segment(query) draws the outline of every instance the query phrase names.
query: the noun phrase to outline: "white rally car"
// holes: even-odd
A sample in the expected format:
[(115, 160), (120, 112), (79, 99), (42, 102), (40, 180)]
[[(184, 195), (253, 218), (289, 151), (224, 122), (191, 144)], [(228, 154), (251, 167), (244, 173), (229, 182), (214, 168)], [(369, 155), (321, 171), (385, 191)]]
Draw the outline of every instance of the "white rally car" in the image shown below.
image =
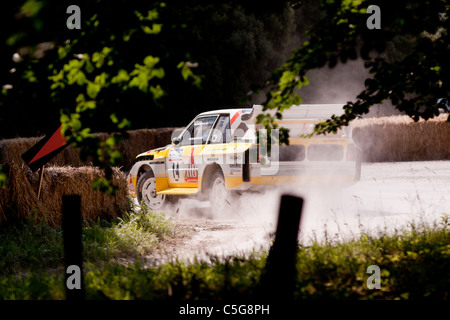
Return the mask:
[(162, 210), (167, 204), (175, 202), (181, 197), (195, 197), (210, 201), (212, 210), (222, 210), (231, 204), (231, 194), (260, 189), (265, 186), (293, 184), (332, 178), (341, 181), (351, 182), (359, 179), (361, 164), (358, 151), (351, 137), (351, 127), (347, 127), (335, 134), (314, 136), (308, 139), (304, 136), (313, 132), (315, 124), (329, 118), (333, 114), (339, 115), (343, 113), (342, 105), (306, 105), (294, 106), (283, 112), (283, 119), (276, 122), (280, 127), (289, 129), (289, 145), (278, 145), (277, 130), (273, 130), (269, 136), (266, 131), (256, 120), (257, 116), (263, 112), (262, 106), (256, 104), (251, 108), (218, 110), (201, 113), (184, 129), (172, 135), (172, 144), (139, 154), (128, 176), (129, 190), (138, 199), (139, 203), (144, 202), (151, 210)]

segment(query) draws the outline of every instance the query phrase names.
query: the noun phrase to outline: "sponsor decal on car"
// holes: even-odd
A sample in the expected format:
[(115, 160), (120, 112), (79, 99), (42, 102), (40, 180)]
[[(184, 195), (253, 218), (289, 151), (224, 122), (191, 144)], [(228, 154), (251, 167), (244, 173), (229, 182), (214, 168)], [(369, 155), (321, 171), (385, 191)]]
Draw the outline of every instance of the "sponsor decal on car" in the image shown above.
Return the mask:
[(188, 163), (187, 169), (185, 172), (185, 180), (186, 182), (190, 182), (197, 183), (198, 181), (198, 169), (196, 165), (195, 166), (194, 153), (194, 148), (191, 148), (191, 152), (189, 164)]

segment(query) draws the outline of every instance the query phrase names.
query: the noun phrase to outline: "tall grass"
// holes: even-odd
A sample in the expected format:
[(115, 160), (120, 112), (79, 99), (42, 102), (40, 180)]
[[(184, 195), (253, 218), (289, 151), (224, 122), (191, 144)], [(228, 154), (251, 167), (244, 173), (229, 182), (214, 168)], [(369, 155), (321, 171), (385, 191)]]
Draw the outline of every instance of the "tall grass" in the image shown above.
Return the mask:
[[(410, 224), (409, 227), (376, 236), (365, 233), (357, 238), (344, 241), (334, 245), (317, 243), (301, 249), (298, 262), (299, 276), (299, 296), (313, 298), (329, 297), (336, 298), (388, 299), (429, 298), (447, 299), (450, 288), (450, 277), (446, 271), (450, 266), (450, 231), (449, 216), (444, 216), (440, 222), (431, 225), (423, 222)], [(367, 270), (368, 265), (378, 265), (381, 270), (381, 290), (369, 290), (365, 285), (368, 277)]]
[(86, 242), (85, 255), (88, 260), (109, 261), (119, 258), (128, 258), (134, 260), (138, 259), (142, 256), (150, 254), (158, 245), (163, 240), (174, 235), (175, 230), (174, 226), (164, 213), (157, 213), (150, 210), (144, 205), (140, 206), (134, 206), (130, 213), (126, 213), (123, 217), (118, 218), (114, 224), (105, 227), (99, 223), (85, 229)]
[[(99, 220), (94, 223), (85, 224), (82, 230), (83, 258), (86, 263), (110, 263), (115, 262), (119, 259), (124, 259), (132, 262), (140, 259), (142, 255), (148, 254), (157, 248), (161, 241), (174, 235), (175, 229), (170, 220), (162, 213), (154, 213), (146, 207), (135, 206), (121, 218), (117, 218), (111, 221)], [(27, 222), (21, 224), (0, 229), (0, 276), (34, 273), (39, 271), (50, 272), (54, 270), (60, 270), (63, 266), (63, 235), (61, 227), (57, 226), (52, 227), (43, 220), (37, 222), (31, 216)]]
[[(376, 237), (364, 234), (356, 238), (338, 242), (315, 242), (307, 246), (299, 245), (297, 267), (298, 274), (294, 299), (434, 299), (445, 300), (449, 298), (450, 282), (450, 221), (448, 216), (433, 225), (419, 224), (411, 224), (408, 228)], [(197, 260), (191, 263), (177, 261), (154, 267), (142, 266), (139, 260), (128, 266), (116, 264), (87, 264), (85, 278), (87, 299), (148, 299), (165, 300), (196, 299), (253, 299), (261, 293), (260, 280), (265, 268), (267, 252), (254, 252), (249, 255), (224, 258), (211, 258), (208, 262)], [(0, 288), (0, 298), (9, 299), (60, 299), (64, 298), (63, 274), (38, 274), (34, 273), (20, 279), (9, 276), (2, 280)], [(381, 289), (369, 289), (366, 284), (369, 275), (366, 268), (371, 265), (378, 265), (381, 270)]]
[(19, 274), (25, 272), (35, 272), (49, 268), (54, 268), (62, 264), (63, 254), (62, 229), (58, 228), (53, 228), (44, 221), (36, 222), (32, 215), (28, 221), (20, 225), (15, 225), (0, 229), (0, 277), (9, 274)]

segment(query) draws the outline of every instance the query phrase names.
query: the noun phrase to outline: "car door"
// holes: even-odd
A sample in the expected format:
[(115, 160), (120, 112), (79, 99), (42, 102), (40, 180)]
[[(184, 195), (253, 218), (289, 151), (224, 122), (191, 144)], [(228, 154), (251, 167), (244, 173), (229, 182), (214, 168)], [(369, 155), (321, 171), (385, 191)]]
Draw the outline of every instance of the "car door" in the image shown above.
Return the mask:
[(204, 116), (196, 118), (183, 132), (178, 146), (172, 147), (168, 156), (168, 165), (169, 183), (171, 187), (179, 187), (196, 188), (198, 185), (198, 163), (201, 159), (200, 153), (201, 153), (209, 137), (211, 130), (217, 119), (217, 115), (211, 116)]
[(207, 163), (215, 162), (221, 164), (225, 164), (226, 160), (225, 157), (227, 153), (227, 148), (234, 148), (230, 145), (231, 139), (231, 134), (230, 119), (229, 114), (223, 114), (219, 116), (219, 117), (211, 133), (207, 144), (203, 150), (203, 161)]

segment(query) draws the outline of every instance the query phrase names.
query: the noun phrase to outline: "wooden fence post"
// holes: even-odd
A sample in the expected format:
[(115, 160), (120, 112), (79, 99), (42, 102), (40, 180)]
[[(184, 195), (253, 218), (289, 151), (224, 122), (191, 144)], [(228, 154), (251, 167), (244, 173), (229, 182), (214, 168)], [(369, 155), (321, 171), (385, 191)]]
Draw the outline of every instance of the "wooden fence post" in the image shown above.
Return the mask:
[(298, 249), (298, 233), (300, 226), (301, 215), (303, 204), (303, 199), (301, 198), (289, 195), (283, 195), (281, 198), (277, 228), (274, 242), (269, 252), (267, 260), (266, 267), (262, 276), (261, 284), (263, 288), (262, 292), (265, 297), (280, 300), (292, 300), (294, 292), (297, 275), (297, 270), (296, 265)]
[(42, 165), (40, 169), (39, 178), (39, 184), (37, 197), (39, 201), (40, 200), (40, 196), (41, 192), (43, 179), (44, 169), (45, 165)]
[(66, 300), (82, 300), (85, 298), (85, 294), (82, 262), (83, 264), (82, 253), (82, 225), (81, 202), (81, 196), (76, 195), (63, 196), (62, 221), (64, 248), (65, 276)]

